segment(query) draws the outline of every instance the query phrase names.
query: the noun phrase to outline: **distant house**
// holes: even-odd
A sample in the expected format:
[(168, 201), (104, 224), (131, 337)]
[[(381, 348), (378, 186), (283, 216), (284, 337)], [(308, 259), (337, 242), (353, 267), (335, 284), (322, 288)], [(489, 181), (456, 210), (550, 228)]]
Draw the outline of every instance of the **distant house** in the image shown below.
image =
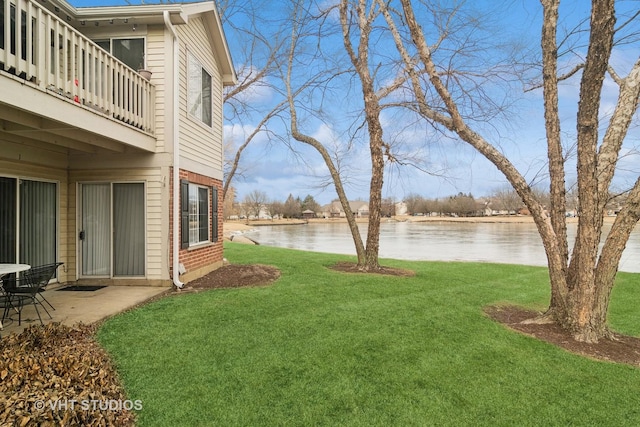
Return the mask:
[(360, 218), (368, 217), (369, 215), (369, 206), (367, 202), (361, 201), (352, 201), (354, 202), (349, 202), (349, 204), (353, 214), (357, 217)]
[(340, 201), (335, 200), (330, 203), (326, 205), (322, 206), (322, 210), (321, 215), (325, 218), (337, 218), (344, 217), (344, 213)]
[(65, 266), (58, 270), (58, 280), (112, 284), (181, 285), (222, 266), (222, 203), (218, 203), (223, 180), (222, 87), (235, 84), (236, 77), (215, 2), (150, 4), (110, 7), (75, 7), (63, 0), (7, 0), (2, 8), (2, 42), (0, 46), (0, 109), (3, 123), (0, 132), (0, 262), (16, 262), (37, 265), (61, 260)]
[[(342, 218), (346, 217), (344, 210), (341, 203), (337, 200), (335, 200), (330, 203), (322, 207), (322, 216), (326, 218)], [(352, 213), (355, 217), (360, 218), (364, 218), (369, 216), (369, 206), (367, 202), (361, 201), (350, 201), (349, 204)]]
[(407, 205), (404, 201), (400, 201), (395, 204), (395, 214), (400, 216), (405, 215), (407, 215), (408, 210)]

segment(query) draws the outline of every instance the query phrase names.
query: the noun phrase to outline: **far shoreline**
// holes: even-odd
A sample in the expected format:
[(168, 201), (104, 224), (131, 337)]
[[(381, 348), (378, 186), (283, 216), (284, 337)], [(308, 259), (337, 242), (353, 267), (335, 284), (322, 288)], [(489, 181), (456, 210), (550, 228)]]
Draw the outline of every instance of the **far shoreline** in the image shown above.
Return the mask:
[[(525, 215), (517, 215), (501, 216), (501, 215), (477, 217), (460, 217), (438, 216), (416, 216), (402, 215), (388, 218), (382, 218), (381, 222), (409, 222), (413, 223), (432, 222), (487, 223), (533, 223), (533, 217)], [(225, 234), (248, 231), (254, 228), (264, 226), (296, 225), (313, 224), (340, 223), (347, 223), (346, 218), (313, 218), (309, 219), (275, 219), (271, 220), (267, 219), (253, 220), (224, 220), (224, 226)], [(567, 223), (578, 223), (578, 217), (567, 217)], [(613, 222), (615, 217), (604, 216), (604, 222)], [(367, 223), (369, 218), (357, 218), (357, 223)]]

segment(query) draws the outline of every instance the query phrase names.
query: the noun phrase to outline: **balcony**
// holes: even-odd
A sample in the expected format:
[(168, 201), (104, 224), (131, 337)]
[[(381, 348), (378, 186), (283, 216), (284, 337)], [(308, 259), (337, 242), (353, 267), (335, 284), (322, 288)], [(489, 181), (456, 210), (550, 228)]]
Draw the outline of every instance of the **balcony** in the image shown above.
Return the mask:
[(37, 140), (62, 145), (84, 152), (95, 152), (96, 147), (113, 152), (124, 152), (131, 148), (148, 152), (155, 151), (155, 88), (149, 81), (101, 48), (71, 26), (34, 1), (22, 0), (0, 0), (0, 79), (2, 86), (0, 93), (0, 131), (11, 136), (18, 135)]

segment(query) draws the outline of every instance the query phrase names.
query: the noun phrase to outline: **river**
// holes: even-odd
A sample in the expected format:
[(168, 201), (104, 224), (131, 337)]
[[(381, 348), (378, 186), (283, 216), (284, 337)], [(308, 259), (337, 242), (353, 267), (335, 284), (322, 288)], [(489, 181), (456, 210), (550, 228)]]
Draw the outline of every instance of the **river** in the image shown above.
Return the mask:
[[(412, 260), (455, 261), (473, 261), (547, 266), (546, 259), (540, 238), (534, 223), (470, 223), (448, 222), (382, 222), (381, 227), (379, 254), (381, 258)], [(261, 226), (247, 233), (247, 236), (264, 245), (322, 252), (348, 254), (355, 255), (354, 245), (347, 224), (337, 223), (315, 223), (300, 225)], [(636, 228), (630, 238), (620, 263), (620, 271), (633, 272), (640, 272), (640, 229)], [(576, 224), (569, 224), (569, 241), (572, 245), (575, 238)], [(363, 239), (366, 239), (366, 224), (359, 224)], [(605, 234), (609, 229), (609, 225), (605, 224)]]

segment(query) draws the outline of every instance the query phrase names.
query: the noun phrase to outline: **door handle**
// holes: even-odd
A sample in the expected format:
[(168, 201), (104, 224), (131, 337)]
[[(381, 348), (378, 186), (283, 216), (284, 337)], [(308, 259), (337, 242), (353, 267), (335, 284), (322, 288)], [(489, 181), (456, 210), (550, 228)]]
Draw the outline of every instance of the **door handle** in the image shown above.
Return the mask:
[(84, 240), (85, 238), (85, 231), (83, 230), (82, 229), (79, 233), (79, 240)]

